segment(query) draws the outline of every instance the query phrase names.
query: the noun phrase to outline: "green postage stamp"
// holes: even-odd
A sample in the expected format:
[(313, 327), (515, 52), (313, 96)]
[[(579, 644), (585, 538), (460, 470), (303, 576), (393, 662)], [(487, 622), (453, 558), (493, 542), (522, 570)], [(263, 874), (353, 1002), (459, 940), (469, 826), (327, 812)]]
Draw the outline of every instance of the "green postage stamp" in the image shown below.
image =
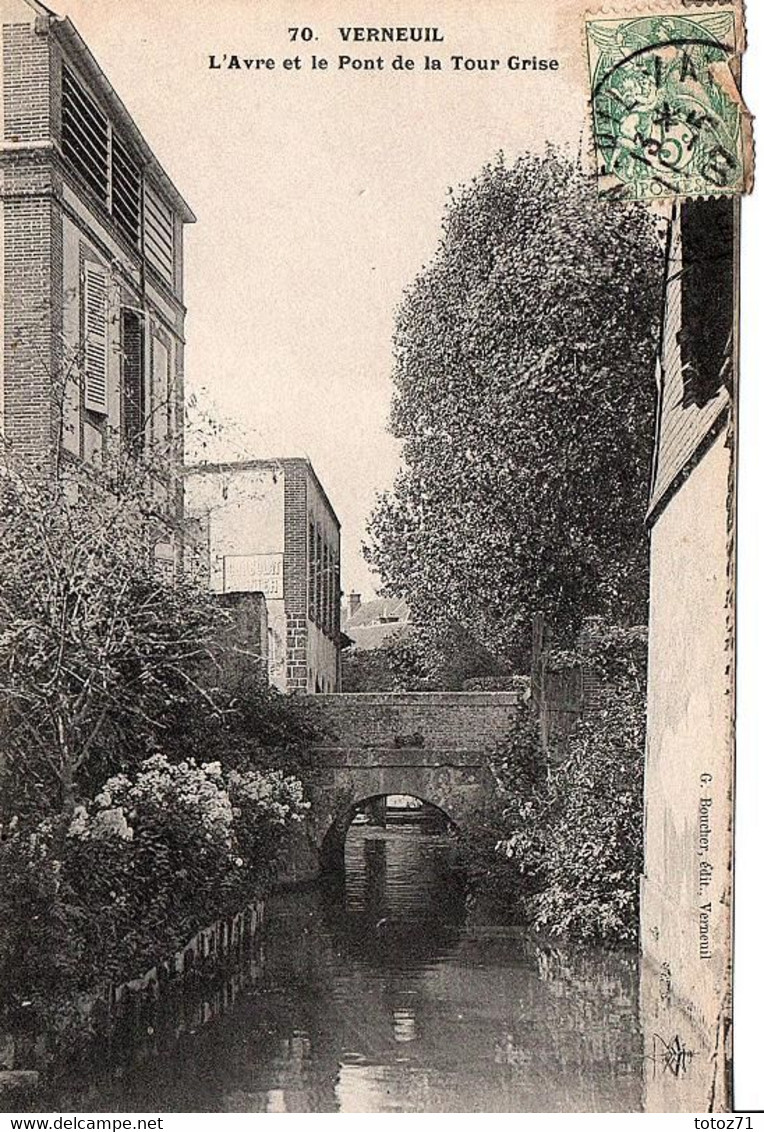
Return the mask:
[(749, 120), (730, 67), (739, 56), (735, 9), (717, 8), (700, 13), (587, 18), (585, 22), (591, 92), (595, 156), (600, 197), (642, 200), (743, 193), (751, 186)]

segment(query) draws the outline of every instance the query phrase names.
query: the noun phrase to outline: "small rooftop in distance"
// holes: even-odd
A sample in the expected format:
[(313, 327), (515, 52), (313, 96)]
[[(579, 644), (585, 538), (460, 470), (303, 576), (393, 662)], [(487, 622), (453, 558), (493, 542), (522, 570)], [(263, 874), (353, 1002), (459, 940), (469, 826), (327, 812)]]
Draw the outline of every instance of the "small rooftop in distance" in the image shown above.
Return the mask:
[(361, 601), (359, 593), (348, 594), (348, 604), (343, 610), (341, 621), (342, 629), (352, 641), (354, 647), (361, 652), (379, 647), (383, 642), (401, 631), (408, 632), (412, 625), (409, 607), (402, 598), (382, 598), (376, 597), (365, 602)]
[[(344, 625), (355, 627), (396, 623), (394, 624), (410, 623), (410, 610), (404, 599), (395, 597), (390, 598), (376, 597), (367, 601), (361, 601), (352, 609), (348, 609), (348, 618)], [(348, 595), (353, 598), (359, 595)]]

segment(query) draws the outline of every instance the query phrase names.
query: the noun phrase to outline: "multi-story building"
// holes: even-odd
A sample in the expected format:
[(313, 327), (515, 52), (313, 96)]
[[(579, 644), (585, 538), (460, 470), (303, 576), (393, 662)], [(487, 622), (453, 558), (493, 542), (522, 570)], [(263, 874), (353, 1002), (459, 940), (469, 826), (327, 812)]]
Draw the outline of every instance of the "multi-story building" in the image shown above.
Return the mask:
[(21, 458), (42, 459), (57, 443), (75, 457), (89, 458), (106, 444), (126, 443), (139, 448), (147, 444), (181, 448), (184, 321), (183, 288), (183, 228), (195, 219), (70, 20), (58, 18), (37, 0), (2, 0), (2, 56), (0, 173), (2, 180), (0, 247), (4, 277), (4, 313), (0, 328), (2, 411), (4, 436)]
[(196, 568), (215, 594), (264, 593), (268, 616), (268, 666), (271, 682), (282, 691), (333, 692), (340, 690), (340, 525), (329, 500), (308, 459), (290, 458), (190, 466), (185, 470), (185, 505), (189, 528), (189, 554), (196, 558)]
[[(648, 701), (648, 727), (645, 788), (645, 854), (641, 909), (642, 950), (647, 962), (643, 985), (645, 1035), (677, 1035), (678, 1047), (693, 1050), (695, 1073), (654, 1073), (648, 1079), (650, 1111), (724, 1110), (729, 1101), (729, 1061), (732, 837), (731, 824), (734, 677), (733, 666), (734, 399), (736, 299), (735, 238), (739, 205), (730, 199), (679, 202), (673, 209), (668, 235), (660, 376), (660, 402), (648, 523), (651, 529)], [(710, 1085), (700, 1068), (703, 1064), (715, 1067)]]

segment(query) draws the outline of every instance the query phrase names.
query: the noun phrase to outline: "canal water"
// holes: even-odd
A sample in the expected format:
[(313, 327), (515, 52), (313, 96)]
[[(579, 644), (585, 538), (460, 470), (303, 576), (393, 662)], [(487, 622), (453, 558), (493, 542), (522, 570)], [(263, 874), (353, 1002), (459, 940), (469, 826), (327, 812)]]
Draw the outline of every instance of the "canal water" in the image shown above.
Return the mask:
[(138, 1040), (105, 1053), (99, 1067), (60, 1078), (44, 1102), (50, 1111), (430, 1112), (629, 1111), (641, 1109), (643, 1050), (638, 1021), (638, 983), (635, 957), (592, 949), (580, 954), (540, 944), (512, 926), (476, 922), (452, 867), (454, 848), (450, 835), (404, 825), (386, 829), (352, 826), (346, 846), (347, 877), (344, 888), (318, 886), (282, 892), (270, 900), (264, 936), (241, 968), (213, 990), (202, 990), (191, 1004), (181, 1001), (169, 1019), (142, 1020)]

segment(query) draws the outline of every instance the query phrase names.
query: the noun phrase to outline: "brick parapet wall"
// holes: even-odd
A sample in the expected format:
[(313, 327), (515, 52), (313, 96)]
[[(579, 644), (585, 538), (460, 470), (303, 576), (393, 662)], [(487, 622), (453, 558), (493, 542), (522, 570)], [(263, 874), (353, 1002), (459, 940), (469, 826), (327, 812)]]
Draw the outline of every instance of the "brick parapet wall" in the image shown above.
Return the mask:
[(325, 734), (316, 746), (335, 749), (402, 748), (437, 750), (484, 751), (505, 737), (516, 713), (519, 697), (516, 693), (357, 693), (314, 696), (311, 700), (317, 724)]
[(330, 771), (343, 771), (349, 768), (357, 769), (382, 767), (388, 770), (395, 768), (412, 769), (440, 768), (445, 765), (452, 768), (463, 768), (481, 771), (485, 764), (485, 749), (479, 750), (459, 747), (419, 748), (393, 747), (389, 746), (337, 747), (326, 746), (320, 748), (320, 756), (315, 761), (314, 774)]

